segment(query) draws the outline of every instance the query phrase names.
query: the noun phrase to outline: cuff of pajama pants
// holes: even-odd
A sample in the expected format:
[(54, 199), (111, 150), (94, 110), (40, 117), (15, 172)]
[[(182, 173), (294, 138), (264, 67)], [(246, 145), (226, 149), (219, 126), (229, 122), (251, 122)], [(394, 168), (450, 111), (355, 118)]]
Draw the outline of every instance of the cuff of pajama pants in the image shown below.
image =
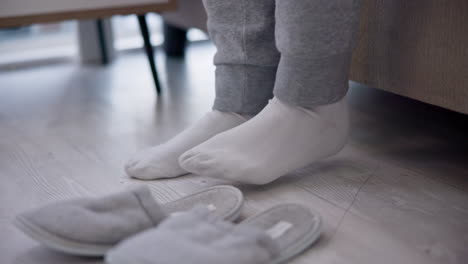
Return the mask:
[(254, 115), (262, 110), (273, 96), (273, 90), (277, 68), (276, 66), (232, 65), (218, 65), (216, 69), (216, 96), (213, 109), (228, 112), (234, 112), (247, 115)]
[(307, 59), (292, 57), (282, 55), (278, 68), (276, 81), (274, 91), (274, 95), (282, 101), (294, 105), (307, 108), (334, 103), (340, 100), (346, 95), (348, 88), (348, 81), (351, 56), (349, 52), (321, 58)]

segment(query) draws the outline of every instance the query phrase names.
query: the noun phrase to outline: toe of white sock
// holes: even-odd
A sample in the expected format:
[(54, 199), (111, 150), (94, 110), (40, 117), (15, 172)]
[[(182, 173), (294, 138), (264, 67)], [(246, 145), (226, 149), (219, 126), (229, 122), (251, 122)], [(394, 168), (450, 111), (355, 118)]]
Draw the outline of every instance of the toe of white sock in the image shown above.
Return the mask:
[(209, 155), (192, 150), (190, 150), (180, 156), (179, 161), (179, 165), (185, 170), (191, 173), (207, 176), (211, 176), (212, 172), (215, 167), (213, 165), (214, 159)]
[(154, 179), (161, 178), (160, 176), (164, 174), (164, 171), (159, 170), (159, 172), (157, 169), (142, 165), (138, 163), (134, 165), (127, 168), (125, 168), (127, 174), (131, 177), (144, 180), (150, 180)]
[(199, 169), (198, 162), (197, 153), (190, 150), (181, 155), (178, 160), (180, 166), (185, 170), (191, 173), (195, 173), (197, 174), (199, 173)]
[(127, 165), (125, 166), (125, 170), (128, 176), (135, 178), (142, 179), (147, 179), (147, 174), (141, 167), (137, 166), (139, 164), (137, 163), (138, 164)]
[(139, 162), (136, 160), (131, 159), (129, 160), (125, 163), (124, 168), (127, 173), (130, 171), (131, 171), (132, 167), (133, 167)]

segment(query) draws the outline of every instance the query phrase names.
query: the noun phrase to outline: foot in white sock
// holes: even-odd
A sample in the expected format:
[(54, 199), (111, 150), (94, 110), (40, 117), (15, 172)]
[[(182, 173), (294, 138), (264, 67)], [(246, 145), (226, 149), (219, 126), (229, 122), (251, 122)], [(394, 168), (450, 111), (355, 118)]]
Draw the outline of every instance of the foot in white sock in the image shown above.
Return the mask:
[(184, 153), (179, 159), (180, 166), (190, 172), (210, 177), (221, 178), (252, 184), (266, 184), (293, 170), (298, 169), (318, 160), (338, 153), (344, 146), (347, 140), (349, 123), (346, 103), (345, 99), (333, 104), (316, 107), (310, 110), (286, 104), (274, 97), (260, 113), (250, 120), (239, 126), (219, 134)]
[(235, 113), (217, 111), (213, 110), (205, 115), (202, 119), (167, 142), (144, 150), (137, 153), (129, 160), (125, 166), (125, 170), (129, 176), (146, 180), (162, 178), (170, 178), (179, 176), (188, 173), (179, 166), (178, 159), (180, 155), (189, 149), (207, 140), (213, 136), (219, 133), (244, 123), (248, 118)]

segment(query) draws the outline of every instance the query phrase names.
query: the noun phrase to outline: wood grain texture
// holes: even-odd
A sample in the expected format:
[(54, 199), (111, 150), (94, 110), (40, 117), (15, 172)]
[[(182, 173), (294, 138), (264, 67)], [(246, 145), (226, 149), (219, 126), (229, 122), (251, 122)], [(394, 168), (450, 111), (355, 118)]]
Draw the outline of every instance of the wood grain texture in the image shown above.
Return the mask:
[(360, 27), (359, 41), (354, 53), (351, 71), (351, 79), (378, 88), (463, 113), (468, 113), (468, 91), (467, 87), (468, 79), (468, 29), (467, 25), (468, 1), (464, 0), (441, 1), (437, 0), (424, 0), (408, 1), (364, 0)]
[[(351, 209), (352, 212), (364, 218), (368, 221), (381, 225), (392, 232), (389, 235), (395, 242), (422, 253), (441, 262), (462, 263), (468, 258), (468, 252), (466, 246), (468, 242), (468, 194), (450, 186), (442, 185), (430, 178), (402, 169), (391, 166), (382, 166), (362, 189)], [(418, 225), (409, 225), (405, 223), (418, 223)]]
[(47, 250), (16, 230), (10, 223), (14, 215), (26, 209), (65, 198), (102, 195), (140, 184), (148, 185), (159, 202), (168, 202), (202, 188), (219, 184), (234, 184), (243, 190), (246, 198), (243, 219), (276, 204), (287, 202), (300, 203), (320, 213), (324, 221), (324, 233), (318, 243), (290, 263), (358, 264), (375, 263), (465, 263), (467, 257), (468, 201), (468, 140), (468, 117), (353, 83), (349, 96), (352, 125), (350, 143), (338, 155), (293, 172), (273, 183), (263, 186), (250, 186), (194, 175), (159, 181), (140, 181), (126, 177), (122, 167), (128, 157), (140, 148), (164, 142), (194, 122), (210, 109), (214, 94), (213, 67), (210, 62), (215, 49), (208, 43), (190, 44), (185, 60), (169, 59), (160, 54), (156, 57), (162, 81), (167, 88), (158, 98), (154, 93), (144, 54), (128, 52), (107, 67), (87, 66), (59, 63), (36, 68), (28, 67), (0, 72), (0, 235), (6, 243), (0, 243), (0, 262), (5, 264), (70, 263), (75, 264), (102, 263), (101, 259), (88, 259), (69, 257)]

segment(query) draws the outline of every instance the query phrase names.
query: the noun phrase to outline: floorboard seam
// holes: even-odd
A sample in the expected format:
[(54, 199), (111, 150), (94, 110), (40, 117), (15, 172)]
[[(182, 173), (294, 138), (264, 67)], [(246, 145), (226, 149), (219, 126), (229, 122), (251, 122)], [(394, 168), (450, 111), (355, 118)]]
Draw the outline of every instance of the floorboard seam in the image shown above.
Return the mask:
[(353, 197), (353, 198), (350, 204), (346, 209), (343, 215), (340, 219), (332, 235), (331, 234), (331, 239), (335, 236), (342, 224), (346, 216), (354, 204), (357, 196), (358, 196), (362, 189), (367, 183), (374, 175), (376, 171), (380, 168), (380, 165), (377, 165), (374, 170), (370, 173), (366, 180), (362, 183), (358, 190)]

